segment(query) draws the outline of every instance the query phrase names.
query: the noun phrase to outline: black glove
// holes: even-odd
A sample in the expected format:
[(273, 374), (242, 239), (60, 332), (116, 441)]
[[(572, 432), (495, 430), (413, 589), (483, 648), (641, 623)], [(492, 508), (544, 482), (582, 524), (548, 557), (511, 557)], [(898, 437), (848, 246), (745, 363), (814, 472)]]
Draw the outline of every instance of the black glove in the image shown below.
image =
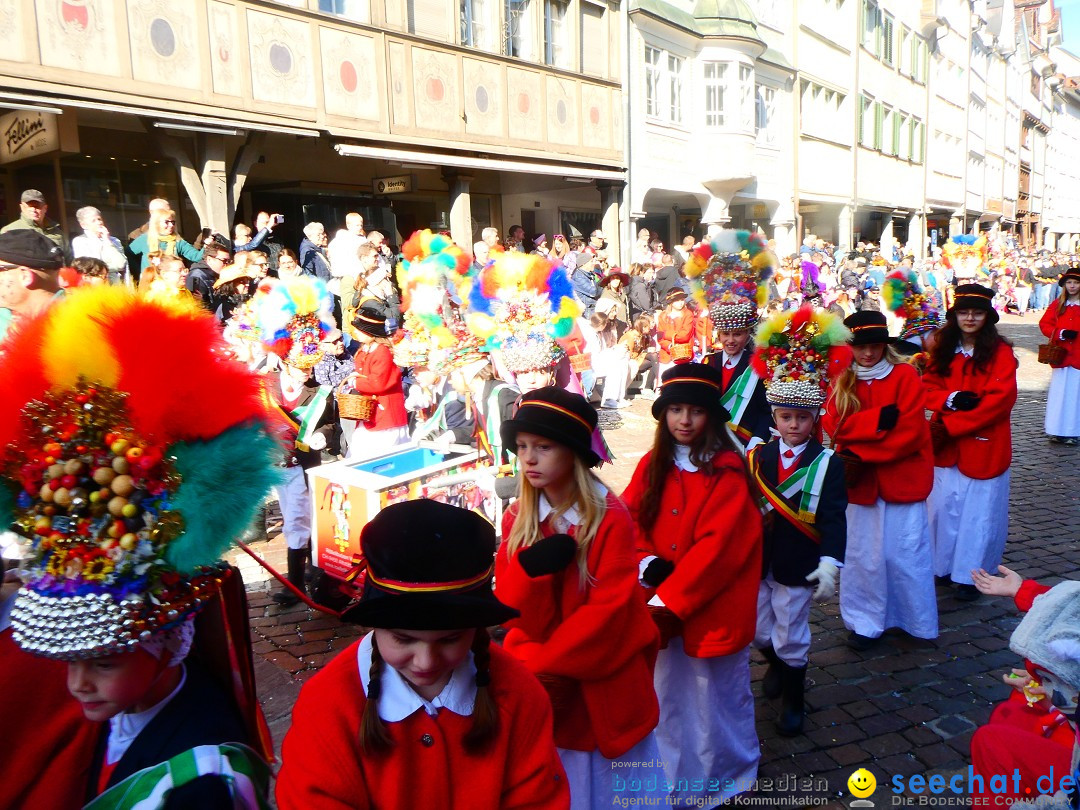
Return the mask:
[(648, 564), (641, 576), (642, 581), (652, 588), (658, 587), (674, 571), (675, 565), (670, 561), (657, 557)]
[(1078, 330), (1066, 329), (1061, 331), (1061, 339), (1071, 341), (1076, 339), (1078, 335)]
[(518, 560), (528, 576), (534, 578), (559, 572), (566, 568), (573, 560), (577, 552), (577, 542), (567, 534), (555, 534), (541, 539), (518, 553)]
[(894, 403), (881, 407), (877, 429), (878, 431), (888, 431), (896, 426), (900, 413), (898, 408)]
[(957, 411), (969, 411), (974, 409), (978, 404), (980, 400), (980, 396), (974, 392), (968, 391), (959, 391), (953, 398), (952, 408)]

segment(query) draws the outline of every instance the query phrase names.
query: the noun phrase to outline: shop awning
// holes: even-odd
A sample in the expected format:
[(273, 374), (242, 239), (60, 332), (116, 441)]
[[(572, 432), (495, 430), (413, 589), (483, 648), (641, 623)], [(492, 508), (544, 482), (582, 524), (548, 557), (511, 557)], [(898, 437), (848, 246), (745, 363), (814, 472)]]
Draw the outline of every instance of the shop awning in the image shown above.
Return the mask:
[(335, 150), (343, 156), (371, 158), (413, 164), (429, 164), (434, 167), (448, 167), (542, 174), (584, 179), (626, 181), (625, 171), (589, 168), (570, 164), (553, 164), (496, 157), (474, 157), (352, 144), (335, 144)]

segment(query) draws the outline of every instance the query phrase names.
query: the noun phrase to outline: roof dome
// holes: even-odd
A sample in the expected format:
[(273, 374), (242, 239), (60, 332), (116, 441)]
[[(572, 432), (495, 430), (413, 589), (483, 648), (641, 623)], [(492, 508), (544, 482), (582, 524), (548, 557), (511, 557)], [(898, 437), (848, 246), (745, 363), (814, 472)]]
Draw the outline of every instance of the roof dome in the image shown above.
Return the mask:
[(693, 13), (698, 31), (704, 36), (719, 37), (738, 37), (765, 44), (758, 34), (756, 16), (744, 0), (697, 0)]

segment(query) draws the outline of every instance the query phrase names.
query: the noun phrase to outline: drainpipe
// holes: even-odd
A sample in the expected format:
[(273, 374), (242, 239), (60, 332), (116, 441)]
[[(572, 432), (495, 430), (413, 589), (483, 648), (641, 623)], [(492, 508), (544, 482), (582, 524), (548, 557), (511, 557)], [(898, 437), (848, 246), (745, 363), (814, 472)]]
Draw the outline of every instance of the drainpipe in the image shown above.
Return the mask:
[(630, 220), (633, 199), (632, 190), (632, 154), (631, 85), (632, 45), (630, 35), (629, 4), (631, 0), (623, 0), (622, 6), (621, 39), (624, 50), (624, 72), (622, 92), (622, 101), (623, 141), (626, 169), (626, 182), (622, 208), (624, 213), (620, 218), (620, 267), (629, 267), (630, 249), (634, 242)]

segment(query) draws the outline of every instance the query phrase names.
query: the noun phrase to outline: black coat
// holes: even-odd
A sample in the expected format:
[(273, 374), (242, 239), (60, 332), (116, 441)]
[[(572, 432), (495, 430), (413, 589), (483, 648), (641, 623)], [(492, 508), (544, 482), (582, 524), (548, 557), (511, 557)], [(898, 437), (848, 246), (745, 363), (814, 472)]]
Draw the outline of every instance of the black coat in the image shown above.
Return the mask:
[(631, 325), (637, 316), (643, 314), (651, 314), (657, 309), (652, 282), (647, 281), (643, 276), (631, 276), (629, 286), (629, 298), (630, 320)]
[(681, 288), (681, 275), (673, 266), (667, 265), (657, 270), (653, 284), (655, 300), (660, 307), (665, 306), (667, 296), (671, 290)]
[(192, 264), (185, 282), (186, 289), (190, 291), (203, 308), (210, 312), (215, 312), (219, 304), (217, 291), (213, 288), (218, 275), (203, 261)]
[[(107, 790), (138, 771), (157, 765), (197, 746), (230, 743), (251, 744), (238, 708), (217, 683), (196, 662), (185, 662), (187, 677), (182, 689), (149, 723), (130, 745), (117, 764), (106, 785)], [(225, 783), (218, 776), (203, 776), (170, 792), (163, 806), (167, 810), (190, 808), (231, 810), (233, 806)], [(95, 796), (105, 755), (109, 726), (105, 723), (95, 751), (88, 784), (88, 800)]]
[[(312, 450), (303, 451), (293, 446), (290, 440), (284, 448), (284, 466), (293, 466), (297, 464), (306, 470), (322, 464), (322, 451)], [(323, 411), (316, 421), (316, 432), (323, 434), (327, 442), (327, 448), (331, 448), (337, 423), (335, 413), (336, 401), (332, 392), (326, 399)], [(280, 406), (282, 401), (282, 391), (280, 381), (280, 372), (270, 372), (263, 379), (272, 400)], [(297, 408), (307, 405), (318, 394), (320, 386), (312, 376), (307, 382), (295, 406)]]
[[(768, 443), (771, 438), (770, 428), (774, 426), (770, 407), (766, 399), (764, 383), (759, 379), (743, 416), (738, 425)], [(750, 364), (750, 360), (753, 349), (752, 344), (748, 344), (735, 368), (730, 381), (730, 386), (734, 384)], [(707, 355), (703, 360), (704, 363), (722, 371), (724, 356), (722, 351)], [(722, 393), (726, 393), (729, 388), (724, 388)]]
[[(774, 509), (769, 512), (765, 520), (762, 579), (771, 572), (776, 582), (783, 585), (813, 587), (805, 578), (817, 568), (821, 557), (829, 556), (843, 563), (846, 545), (846, 510), (848, 502), (842, 462), (834, 456), (829, 462), (824, 481), (814, 526), (821, 534), (820, 544), (805, 535)], [(775, 486), (778, 479), (779, 441), (772, 441), (756, 450), (757, 465), (763, 479)], [(823, 446), (812, 437), (807, 447), (798, 458), (798, 468), (806, 467), (822, 452)], [(798, 500), (786, 499), (794, 511), (798, 512)]]

